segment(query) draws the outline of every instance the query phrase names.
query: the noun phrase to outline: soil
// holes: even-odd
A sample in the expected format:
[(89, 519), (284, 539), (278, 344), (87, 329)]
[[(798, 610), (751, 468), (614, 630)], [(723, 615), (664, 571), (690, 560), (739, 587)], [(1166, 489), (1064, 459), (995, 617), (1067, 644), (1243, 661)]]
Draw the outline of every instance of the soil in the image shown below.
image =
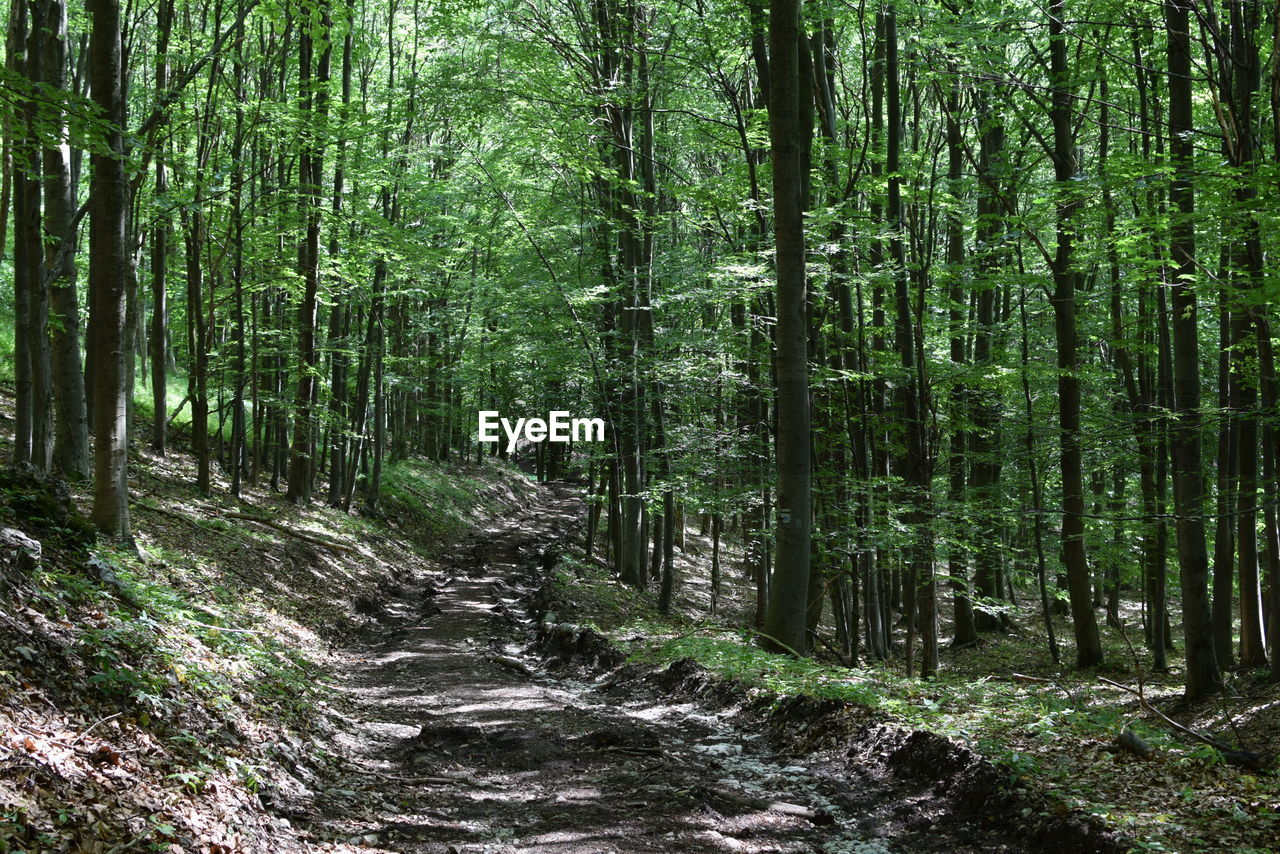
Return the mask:
[(718, 682), (687, 661), (658, 673), (628, 664), (598, 635), (542, 612), (543, 586), (563, 541), (578, 526), (584, 507), (573, 488), (552, 485), (530, 506), (479, 530), (442, 562), (440, 571), (423, 575), (364, 608), (373, 621), (336, 657), (335, 687), (343, 697), (328, 716), (333, 757), (321, 764), (301, 755), (295, 773), (261, 796), (269, 809), (290, 822), (294, 831), (331, 847), (413, 852), (592, 852), (923, 852), (1118, 851), (1122, 843), (1074, 817), (1046, 815), (1036, 800), (1003, 789), (1000, 773), (987, 762), (935, 735), (899, 731), (860, 717), (856, 709), (809, 702), (782, 703)]

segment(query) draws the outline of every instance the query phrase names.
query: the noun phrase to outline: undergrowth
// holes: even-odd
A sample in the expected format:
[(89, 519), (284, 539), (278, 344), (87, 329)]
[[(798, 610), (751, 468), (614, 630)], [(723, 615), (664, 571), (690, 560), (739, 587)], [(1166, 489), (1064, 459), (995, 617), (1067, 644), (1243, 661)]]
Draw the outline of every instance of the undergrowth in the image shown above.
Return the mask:
[(456, 540), (469, 530), (477, 518), (493, 512), (501, 499), (508, 499), (513, 495), (499, 484), (506, 482), (518, 488), (524, 478), (514, 468), (504, 463), (486, 458), (484, 463), (450, 464), (419, 458), (399, 461), (388, 468), (382, 477), (383, 513), (403, 529), (416, 543), (428, 545)]

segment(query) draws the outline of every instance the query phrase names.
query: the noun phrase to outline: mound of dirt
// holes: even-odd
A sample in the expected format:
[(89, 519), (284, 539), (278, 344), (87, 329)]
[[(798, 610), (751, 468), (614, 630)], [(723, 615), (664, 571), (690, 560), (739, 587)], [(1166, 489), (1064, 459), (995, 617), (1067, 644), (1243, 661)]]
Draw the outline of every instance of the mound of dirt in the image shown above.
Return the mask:
[(681, 659), (660, 670), (632, 665), (599, 633), (573, 624), (540, 621), (539, 649), (604, 679), (607, 690), (623, 690), (628, 683), (638, 683), (664, 693), (672, 703), (691, 702), (732, 715), (739, 725), (764, 731), (776, 749), (803, 758), (813, 771), (847, 781), (863, 781), (851, 788), (862, 791), (846, 805), (863, 810), (873, 831), (908, 845), (910, 850), (952, 850), (962, 840), (967, 847), (980, 840), (980, 850), (1045, 852), (1049, 854), (1118, 854), (1129, 849), (1131, 843), (1094, 817), (1071, 813), (1032, 788), (1018, 785), (1015, 776), (968, 748), (935, 733), (898, 726), (864, 706), (832, 699), (777, 695), (719, 677), (690, 658)]

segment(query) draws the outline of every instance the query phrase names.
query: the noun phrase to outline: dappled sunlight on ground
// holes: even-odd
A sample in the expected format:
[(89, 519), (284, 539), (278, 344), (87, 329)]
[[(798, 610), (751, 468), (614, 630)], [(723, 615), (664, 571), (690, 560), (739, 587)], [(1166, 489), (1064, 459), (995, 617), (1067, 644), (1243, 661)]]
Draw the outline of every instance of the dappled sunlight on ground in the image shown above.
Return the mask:
[(804, 800), (824, 809), (830, 800), (781, 759), (719, 717), (650, 693), (612, 694), (594, 680), (546, 671), (538, 659), (526, 656), (520, 639), (530, 569), (577, 513), (564, 497), (547, 512), (493, 525), (474, 537), (468, 549), (445, 559), (427, 585), (437, 593), (415, 604), (410, 590), (401, 602), (385, 602), (382, 638), (341, 652), (342, 689), (352, 700), (338, 728), (353, 756), (349, 782), (333, 784), (354, 793), (343, 806), (319, 795), (306, 813), (314, 832), (400, 851), (538, 851), (580, 854), (607, 852), (817, 851), (827, 841), (832, 850), (883, 850), (855, 822), (840, 830), (821, 829), (806, 819), (726, 801), (717, 789)]

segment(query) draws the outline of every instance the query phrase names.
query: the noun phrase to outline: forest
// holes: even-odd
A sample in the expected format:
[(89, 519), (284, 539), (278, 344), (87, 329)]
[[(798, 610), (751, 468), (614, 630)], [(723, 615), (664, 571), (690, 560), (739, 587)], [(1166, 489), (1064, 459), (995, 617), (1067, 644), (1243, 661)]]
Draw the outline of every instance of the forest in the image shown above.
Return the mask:
[[(1008, 678), (1067, 693), (1098, 678), (1137, 716), (1259, 775), (1274, 764), (1276, 717), (1251, 744), (1230, 724), (1182, 724), (1223, 703), (1272, 708), (1280, 675), (1280, 428), (1273, 320), (1280, 297), (1280, 7), (1252, 0), (308, 0), (10, 0), (0, 96), (4, 183), (0, 189), (0, 379), (8, 476), (66, 490), (118, 561), (146, 561), (160, 514), (212, 531), (182, 508), (221, 508), (222, 522), (341, 555), (380, 541), (343, 539), (412, 505), (430, 531), (454, 524), (408, 475), (424, 466), (460, 491), (473, 470), (522, 471), (558, 502), (581, 501), (578, 528), (544, 558), (588, 572), (649, 620), (637, 634), (728, 628), (769, 668), (881, 674), (915, 687)], [(515, 419), (569, 414), (603, 424), (602, 441), (542, 441), (531, 431), (481, 442), (497, 413)], [(1269, 827), (1280, 801), (1270, 789), (1245, 823)], [(28, 530), (14, 491), (2, 524)], [(156, 479), (188, 503), (156, 505)]]

